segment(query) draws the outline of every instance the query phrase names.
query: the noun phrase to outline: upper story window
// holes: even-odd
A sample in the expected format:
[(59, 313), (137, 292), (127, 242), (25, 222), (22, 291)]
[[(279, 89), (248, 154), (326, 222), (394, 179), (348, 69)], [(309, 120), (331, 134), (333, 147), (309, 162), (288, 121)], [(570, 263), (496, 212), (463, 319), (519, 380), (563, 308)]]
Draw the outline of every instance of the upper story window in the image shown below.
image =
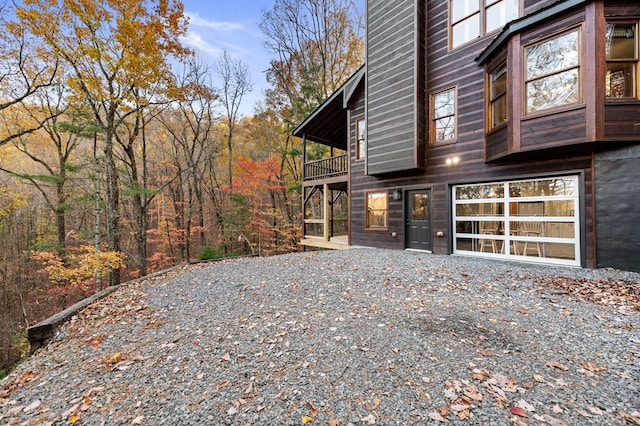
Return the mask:
[(506, 23), (519, 17), (519, 0), (450, 0), (451, 47), (454, 48), (473, 40), (483, 35), (503, 27)]
[(435, 94), (431, 98), (431, 139), (432, 143), (454, 142), (456, 138), (456, 88), (451, 88)]
[(366, 223), (365, 225), (367, 229), (380, 230), (386, 230), (388, 226), (387, 218), (388, 216), (388, 194), (385, 190), (380, 192), (368, 192), (366, 195)]
[(489, 129), (492, 129), (506, 122), (507, 120), (507, 67), (505, 62), (489, 74), (489, 92), (490, 96), (489, 101)]
[(550, 108), (576, 103), (580, 101), (580, 54), (579, 43), (580, 37), (578, 29), (547, 40), (525, 49), (526, 107), (526, 112), (531, 113)]
[(638, 48), (637, 27), (637, 23), (608, 23), (606, 26), (606, 72), (605, 76), (606, 98), (636, 98), (638, 92), (636, 79), (638, 63)]
[(363, 119), (357, 120), (356, 125), (356, 150), (355, 148), (356, 156), (356, 160), (360, 160), (365, 158), (366, 146), (366, 121)]

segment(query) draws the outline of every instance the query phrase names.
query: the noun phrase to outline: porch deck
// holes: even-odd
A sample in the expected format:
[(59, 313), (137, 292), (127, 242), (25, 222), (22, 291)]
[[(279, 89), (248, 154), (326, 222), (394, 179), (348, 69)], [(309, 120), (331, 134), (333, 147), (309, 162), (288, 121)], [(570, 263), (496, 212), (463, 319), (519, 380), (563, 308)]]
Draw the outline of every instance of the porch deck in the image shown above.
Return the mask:
[(350, 249), (351, 247), (348, 243), (348, 235), (341, 235), (339, 236), (331, 237), (329, 241), (325, 241), (322, 237), (318, 237), (306, 236), (299, 243), (304, 246), (311, 247), (331, 249)]

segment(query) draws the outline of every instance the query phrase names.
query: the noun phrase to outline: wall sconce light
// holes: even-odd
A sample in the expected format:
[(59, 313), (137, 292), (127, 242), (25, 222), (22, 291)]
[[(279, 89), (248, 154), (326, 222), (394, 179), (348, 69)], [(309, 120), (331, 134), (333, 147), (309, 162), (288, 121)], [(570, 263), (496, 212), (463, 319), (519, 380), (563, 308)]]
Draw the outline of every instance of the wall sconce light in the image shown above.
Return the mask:
[(460, 163), (460, 158), (457, 156), (453, 156), (455, 157), (447, 158), (446, 160), (446, 164), (449, 166), (454, 166)]
[(392, 198), (394, 201), (398, 201), (402, 200), (402, 190), (400, 189), (394, 189), (392, 194)]

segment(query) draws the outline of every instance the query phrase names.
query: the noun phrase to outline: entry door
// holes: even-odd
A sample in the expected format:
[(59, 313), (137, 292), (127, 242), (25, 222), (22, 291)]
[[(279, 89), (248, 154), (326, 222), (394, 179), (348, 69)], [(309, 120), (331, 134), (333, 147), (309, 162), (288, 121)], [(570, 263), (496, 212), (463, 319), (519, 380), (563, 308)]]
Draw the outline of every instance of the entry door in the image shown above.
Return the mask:
[(406, 242), (407, 248), (431, 251), (432, 247), (431, 201), (431, 190), (416, 190), (414, 191), (407, 191), (406, 202)]

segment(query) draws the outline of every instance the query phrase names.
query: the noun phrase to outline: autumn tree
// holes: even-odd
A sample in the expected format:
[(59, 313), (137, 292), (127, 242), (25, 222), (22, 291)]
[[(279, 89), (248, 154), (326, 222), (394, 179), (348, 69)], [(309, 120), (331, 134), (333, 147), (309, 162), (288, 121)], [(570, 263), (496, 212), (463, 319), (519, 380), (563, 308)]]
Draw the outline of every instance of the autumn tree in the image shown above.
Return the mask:
[(364, 60), (364, 45), (360, 27), (360, 16), (352, 0), (275, 0), (273, 8), (264, 12), (260, 27), (266, 38), (264, 45), (267, 50), (276, 56), (271, 62), (267, 74), (267, 78), (272, 87), (267, 96), (276, 102), (275, 109), (286, 111), (285, 117), (296, 123), (302, 120), (327, 98), (361, 66)]
[(34, 99), (39, 102), (23, 106), (32, 110), (31, 114), (41, 128), (39, 131), (13, 139), (11, 144), (16, 152), (20, 153), (26, 163), (21, 168), (0, 162), (0, 170), (31, 183), (42, 196), (46, 204), (55, 216), (56, 222), (57, 248), (63, 250), (66, 245), (66, 212), (70, 207), (68, 201), (72, 192), (69, 189), (70, 177), (81, 169), (80, 159), (74, 156), (82, 141), (91, 138), (96, 130), (82, 111), (70, 111), (64, 97), (64, 85), (56, 84), (46, 91), (39, 92)]
[(300, 141), (291, 135), (291, 131), (355, 72), (364, 63), (364, 45), (360, 14), (352, 0), (275, 0), (273, 8), (264, 12), (260, 27), (266, 38), (264, 46), (274, 56), (267, 71), (267, 79), (271, 86), (267, 93), (267, 107), (278, 112), (282, 137), (278, 139), (281, 158), (278, 174), (281, 182), (280, 203), (282, 211), (294, 222), (299, 212), (299, 182), (302, 177), (300, 164), (302, 149)]
[(179, 228), (185, 229), (183, 258), (190, 259), (192, 255), (191, 239), (193, 231), (197, 231), (200, 248), (206, 246), (205, 225), (205, 175), (210, 164), (218, 158), (220, 147), (215, 126), (219, 123), (215, 110), (218, 105), (219, 97), (211, 79), (211, 67), (201, 58), (194, 58), (185, 64), (183, 72), (179, 77), (178, 84), (181, 89), (180, 95), (159, 115), (159, 119), (169, 138), (171, 149), (170, 158), (175, 168), (176, 180), (172, 185)]
[(221, 87), (219, 93), (225, 116), (225, 121), (227, 129), (226, 141), (228, 156), (228, 170), (229, 198), (231, 201), (233, 194), (233, 141), (234, 131), (239, 118), (239, 108), (244, 96), (252, 90), (251, 78), (248, 66), (240, 60), (232, 57), (226, 50), (219, 57), (215, 67), (215, 71), (221, 83)]
[[(191, 53), (180, 44), (180, 37), (186, 34), (187, 26), (182, 4), (176, 0), (162, 0), (150, 3), (143, 0), (67, 0), (63, 1), (43, 0), (30, 0), (16, 10), (19, 23), (51, 50), (57, 54), (68, 70), (68, 84), (72, 92), (71, 101), (87, 103), (95, 121), (101, 130), (104, 154), (104, 166), (106, 177), (106, 222), (108, 247), (109, 251), (117, 252), (121, 251), (119, 178), (114, 147), (117, 135), (150, 104), (140, 97), (149, 88), (163, 82), (170, 86), (171, 76), (169, 60), (173, 57), (180, 59)], [(120, 281), (119, 271), (110, 272), (109, 283), (114, 284)]]
[(51, 55), (47, 52), (35, 53), (41, 46), (20, 26), (13, 22), (8, 22), (6, 17), (11, 15), (10, 5), (3, 1), (0, 5), (0, 26), (3, 30), (0, 34), (0, 87), (0, 145), (4, 144), (40, 129), (46, 118), (41, 116), (39, 120), (31, 120), (29, 114), (18, 114), (25, 111), (17, 106), (31, 102), (35, 94), (52, 85), (58, 71), (58, 62), (56, 57)]

